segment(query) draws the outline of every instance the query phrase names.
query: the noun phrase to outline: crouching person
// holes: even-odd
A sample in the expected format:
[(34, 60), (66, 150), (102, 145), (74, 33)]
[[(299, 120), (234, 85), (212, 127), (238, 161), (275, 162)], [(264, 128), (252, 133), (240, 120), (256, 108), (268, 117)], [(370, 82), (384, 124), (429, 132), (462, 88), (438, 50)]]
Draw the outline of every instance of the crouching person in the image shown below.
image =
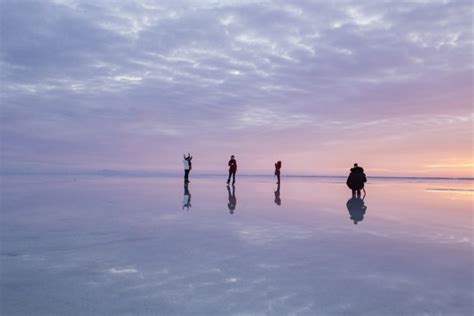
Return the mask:
[(362, 167), (359, 167), (357, 163), (355, 163), (353, 168), (350, 169), (350, 173), (347, 179), (346, 183), (348, 187), (352, 190), (352, 195), (360, 197), (361, 195), (361, 190), (365, 189), (364, 188), (364, 185), (367, 181), (366, 176)]

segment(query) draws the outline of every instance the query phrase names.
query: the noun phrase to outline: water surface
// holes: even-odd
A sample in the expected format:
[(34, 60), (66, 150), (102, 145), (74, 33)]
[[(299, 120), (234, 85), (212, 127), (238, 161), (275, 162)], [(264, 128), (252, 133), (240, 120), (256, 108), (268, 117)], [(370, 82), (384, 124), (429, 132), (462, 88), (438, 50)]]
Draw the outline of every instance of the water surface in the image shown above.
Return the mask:
[(2, 179), (1, 196), (1, 287), (0, 297), (1, 315), (49, 315), (53, 314), (112, 315), (132, 314), (151, 315), (472, 315), (474, 294), (473, 275), (473, 185), (472, 181), (369, 179), (365, 199), (352, 199), (341, 178), (283, 178), (279, 193), (272, 177), (238, 177), (235, 189), (226, 187), (225, 178), (213, 177), (192, 178), (186, 191), (181, 178), (111, 177), (33, 177), (9, 176)]

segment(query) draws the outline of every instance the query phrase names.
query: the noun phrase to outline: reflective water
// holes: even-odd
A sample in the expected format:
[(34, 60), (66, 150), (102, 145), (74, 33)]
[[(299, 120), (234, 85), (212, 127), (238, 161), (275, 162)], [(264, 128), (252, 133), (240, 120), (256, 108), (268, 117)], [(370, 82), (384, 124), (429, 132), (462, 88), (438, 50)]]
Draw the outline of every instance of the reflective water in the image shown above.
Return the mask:
[(187, 189), (180, 178), (84, 177), (3, 177), (1, 192), (1, 314), (70, 315), (138, 314), (145, 315), (472, 315), (474, 295), (473, 274), (473, 183), (469, 181), (419, 181), (370, 179), (365, 199), (352, 199), (343, 178), (283, 178), (279, 191), (273, 178), (239, 177), (235, 187), (225, 187), (225, 177), (193, 178)]

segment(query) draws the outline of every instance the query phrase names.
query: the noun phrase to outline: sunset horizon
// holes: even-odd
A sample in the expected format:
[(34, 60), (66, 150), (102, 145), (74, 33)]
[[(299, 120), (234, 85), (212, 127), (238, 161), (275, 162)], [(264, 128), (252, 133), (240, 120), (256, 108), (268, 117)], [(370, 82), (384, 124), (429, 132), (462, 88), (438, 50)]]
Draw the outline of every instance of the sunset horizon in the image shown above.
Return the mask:
[(474, 96), (474, 4), (472, 0), (315, 0), (0, 0), (0, 315), (7, 315), (326, 316), (474, 315)]
[[(204, 172), (225, 172), (228, 157), (235, 153), (244, 172), (252, 173), (271, 172), (275, 160), (283, 161), (282, 174), (342, 174), (356, 161), (364, 165), (369, 175), (473, 177), (473, 98), (472, 24), (469, 1), (400, 3), (343, 2), (339, 4), (278, 4), (269, 2), (199, 2), (188, 6), (150, 1), (127, 2), (115, 7), (107, 1), (90, 3), (72, 0), (52, 0), (40, 3), (4, 1), (2, 23), (2, 128), (1, 171), (91, 169), (140, 169), (173, 172), (180, 170), (182, 153), (192, 152), (195, 157), (195, 169)], [(44, 12), (49, 19), (40, 18), (35, 12)]]

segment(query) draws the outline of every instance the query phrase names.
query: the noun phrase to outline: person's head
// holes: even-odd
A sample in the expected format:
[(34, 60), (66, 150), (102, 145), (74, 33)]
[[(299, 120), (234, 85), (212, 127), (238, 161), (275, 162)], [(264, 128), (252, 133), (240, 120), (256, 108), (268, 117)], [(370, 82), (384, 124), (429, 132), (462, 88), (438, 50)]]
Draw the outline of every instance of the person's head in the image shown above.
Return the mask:
[(234, 155), (231, 155), (231, 159), (234, 159), (235, 158)]
[(358, 167), (358, 163), (354, 163), (354, 167)]

